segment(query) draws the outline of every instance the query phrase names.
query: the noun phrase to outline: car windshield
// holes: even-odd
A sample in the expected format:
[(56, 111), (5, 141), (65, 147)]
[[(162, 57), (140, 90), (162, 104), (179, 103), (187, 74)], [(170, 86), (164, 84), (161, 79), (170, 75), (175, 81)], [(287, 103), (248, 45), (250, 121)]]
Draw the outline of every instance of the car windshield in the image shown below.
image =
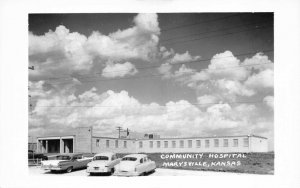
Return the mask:
[(123, 160), (121, 161), (136, 161), (138, 159), (134, 157), (125, 157), (121, 159)]
[(96, 156), (92, 159), (95, 161), (96, 160), (108, 160), (110, 159), (106, 156)]
[(70, 160), (72, 158), (70, 156), (66, 156), (60, 155), (61, 156), (57, 156), (56, 159), (59, 160)]

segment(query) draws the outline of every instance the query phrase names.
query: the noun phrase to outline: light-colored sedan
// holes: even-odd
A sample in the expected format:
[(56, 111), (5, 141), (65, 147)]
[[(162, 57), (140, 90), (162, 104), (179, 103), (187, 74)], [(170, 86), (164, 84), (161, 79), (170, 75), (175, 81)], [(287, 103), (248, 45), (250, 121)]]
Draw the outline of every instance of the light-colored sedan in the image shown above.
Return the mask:
[(148, 156), (144, 154), (131, 154), (123, 157), (119, 165), (118, 166), (117, 170), (114, 175), (121, 176), (136, 176), (143, 175), (150, 172), (154, 172), (156, 168), (156, 163), (148, 158)]
[(45, 169), (43, 170), (58, 171), (65, 171), (69, 173), (70, 172), (75, 169), (77, 169), (86, 168), (88, 163), (92, 160), (92, 154), (62, 154), (64, 155), (60, 155), (56, 156), (56, 158), (52, 160), (42, 161), (41, 164), (41, 168)]
[(95, 155), (92, 160), (87, 166), (88, 166), (86, 171), (91, 175), (99, 173), (108, 173), (113, 174), (115, 171), (115, 166), (120, 163), (121, 159), (119, 158), (117, 158), (116, 154), (111, 152), (107, 152), (105, 153), (100, 153)]

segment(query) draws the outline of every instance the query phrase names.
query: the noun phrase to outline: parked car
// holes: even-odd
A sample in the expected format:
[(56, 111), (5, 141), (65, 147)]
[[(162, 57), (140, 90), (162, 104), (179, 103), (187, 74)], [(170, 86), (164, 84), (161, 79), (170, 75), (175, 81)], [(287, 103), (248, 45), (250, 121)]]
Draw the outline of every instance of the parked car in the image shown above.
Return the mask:
[(115, 171), (115, 166), (120, 163), (121, 159), (119, 158), (117, 158), (116, 154), (111, 152), (106, 152), (104, 153), (100, 153), (95, 155), (90, 163), (88, 163), (87, 168), (87, 173), (89, 173), (91, 175), (99, 173), (108, 173), (113, 174)]
[(70, 172), (75, 169), (77, 169), (86, 168), (88, 163), (92, 160), (93, 156), (94, 155), (88, 154), (64, 154), (62, 155), (58, 155), (57, 154), (56, 159), (44, 161), (41, 162), (41, 168), (52, 171), (65, 171), (69, 173)]
[(42, 160), (47, 160), (48, 158), (48, 157), (41, 153), (36, 153), (32, 150), (28, 150), (28, 159), (31, 160), (41, 159)]
[(144, 154), (131, 154), (123, 157), (114, 175), (121, 176), (136, 176), (143, 175), (150, 172), (154, 172), (156, 168), (156, 163), (148, 158), (148, 156)]

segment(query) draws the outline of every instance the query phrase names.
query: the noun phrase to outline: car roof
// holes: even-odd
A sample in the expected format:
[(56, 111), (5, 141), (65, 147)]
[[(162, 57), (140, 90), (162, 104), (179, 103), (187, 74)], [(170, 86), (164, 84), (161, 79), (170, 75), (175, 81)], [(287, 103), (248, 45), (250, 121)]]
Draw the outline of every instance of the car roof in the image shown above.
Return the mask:
[(105, 156), (110, 157), (116, 153), (110, 152), (104, 152), (102, 153), (98, 153), (94, 156)]
[(127, 157), (131, 157), (140, 158), (147, 157), (147, 155), (145, 154), (130, 154), (125, 156), (122, 158)]

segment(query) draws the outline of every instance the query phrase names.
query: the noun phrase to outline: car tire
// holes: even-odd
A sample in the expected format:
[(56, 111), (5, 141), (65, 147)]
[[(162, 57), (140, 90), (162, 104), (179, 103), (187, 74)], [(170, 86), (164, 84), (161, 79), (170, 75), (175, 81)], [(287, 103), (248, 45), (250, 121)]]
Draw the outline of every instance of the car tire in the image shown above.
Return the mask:
[(67, 174), (68, 173), (72, 172), (73, 168), (74, 167), (68, 167), (66, 170)]
[(115, 170), (115, 168), (112, 168), (110, 172), (110, 175), (114, 174)]

